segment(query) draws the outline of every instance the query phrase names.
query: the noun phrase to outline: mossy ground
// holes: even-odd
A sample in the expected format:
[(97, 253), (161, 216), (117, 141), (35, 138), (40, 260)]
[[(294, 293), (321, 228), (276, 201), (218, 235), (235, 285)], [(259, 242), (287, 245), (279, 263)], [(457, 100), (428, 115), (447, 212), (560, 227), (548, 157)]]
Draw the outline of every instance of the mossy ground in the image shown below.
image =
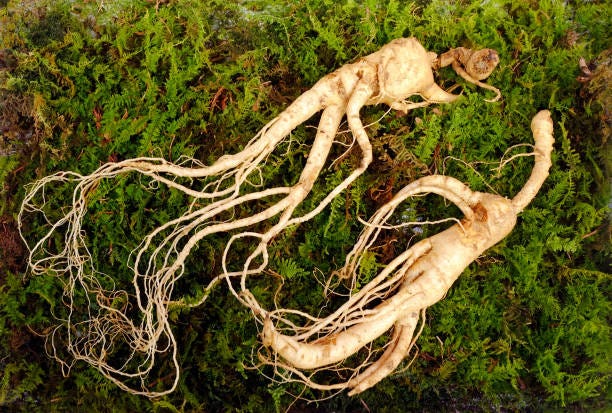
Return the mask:
[[(73, 1), (0, 1), (0, 371), (0, 408), (9, 411), (283, 411), (291, 405), (294, 411), (593, 411), (610, 407), (610, 322), (609, 141), (609, 64), (611, 5), (604, 1), (359, 1), (304, 0), (264, 1)], [(417, 36), (428, 50), (440, 53), (452, 47), (489, 47), (498, 50), (502, 62), (488, 82), (501, 89), (504, 99), (493, 104), (482, 101), (489, 93), (466, 85), (461, 102), (416, 110), (403, 117), (390, 114), (369, 128), (376, 160), (366, 175), (315, 220), (279, 237), (271, 247), (272, 269), (288, 279), (278, 302), (316, 314), (322, 303), (321, 291), (312, 274), (315, 269), (328, 273), (339, 266), (359, 231), (356, 216), (367, 216), (392, 193), (422, 174), (443, 170), (482, 191), (489, 186), (509, 197), (526, 181), (533, 160), (523, 157), (498, 173), (485, 164), (474, 164), (480, 175), (465, 163), (497, 161), (509, 146), (530, 141), (529, 121), (538, 109), (550, 108), (556, 125), (554, 164), (546, 186), (520, 218), (514, 233), (467, 269), (443, 301), (428, 310), (427, 322), (418, 343), (420, 354), (410, 367), (354, 399), (341, 395), (313, 404), (293, 400), (300, 387), (275, 384), (256, 371), (247, 369), (257, 332), (247, 313), (222, 287), (200, 308), (174, 314), (183, 375), (177, 392), (154, 401), (124, 393), (87, 365), (76, 363), (68, 377), (63, 377), (58, 364), (46, 357), (41, 335), (55, 322), (50, 312), (60, 310), (61, 288), (52, 277), (30, 278), (23, 264), (27, 253), (17, 235), (15, 221), (26, 183), (63, 169), (89, 173), (104, 162), (139, 156), (162, 156), (173, 161), (186, 154), (207, 163), (244, 145), (257, 130), (326, 73), (401, 36)], [(99, 186), (98, 203), (92, 203), (86, 224), (91, 248), (103, 272), (114, 274), (118, 283), (129, 281), (124, 263), (147, 231), (183, 211), (189, 201), (171, 190), (148, 190), (130, 175)], [(291, 144), (285, 144), (269, 160), (262, 172), (267, 185), (285, 185), (300, 172), (317, 117), (294, 131)], [(211, 275), (217, 274), (223, 239), (213, 238), (200, 243), (176, 292), (195, 296)], [(326, 171), (304, 207), (312, 205), (358, 163), (357, 150)], [(372, 257), (370, 271), (406, 246), (412, 232), (388, 232), (378, 255)], [(407, 206), (405, 213), (434, 219), (457, 214), (436, 199)], [(263, 299), (270, 298), (278, 285), (263, 276), (254, 289)], [(378, 120), (387, 108), (375, 107), (361, 110), (366, 124)], [(438, 74), (444, 88), (463, 81), (448, 68)], [(49, 201), (59, 211), (65, 204), (66, 189), (59, 189)], [(40, 226), (32, 219), (24, 230), (28, 238), (40, 237)], [(590, 78), (579, 67), (580, 56), (590, 65)], [(306, 392), (305, 398), (320, 398), (326, 394)], [(164, 376), (158, 378), (159, 387), (167, 386)]]

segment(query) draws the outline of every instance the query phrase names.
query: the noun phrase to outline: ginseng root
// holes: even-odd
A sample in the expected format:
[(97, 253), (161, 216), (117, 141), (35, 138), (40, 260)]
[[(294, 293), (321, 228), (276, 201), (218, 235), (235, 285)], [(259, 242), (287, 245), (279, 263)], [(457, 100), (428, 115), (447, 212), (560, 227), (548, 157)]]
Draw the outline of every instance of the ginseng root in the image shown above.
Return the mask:
[[(178, 378), (175, 343), (168, 317), (168, 305), (182, 303), (181, 297), (173, 296), (173, 285), (183, 276), (185, 261), (196, 244), (205, 237), (217, 233), (235, 233), (228, 242), (222, 257), (223, 273), (215, 277), (204, 289), (204, 298), (219, 280), (225, 278), (230, 289), (241, 302), (251, 307), (261, 323), (266, 313), (250, 295), (245, 282), (247, 276), (261, 272), (268, 263), (267, 246), (270, 240), (288, 226), (309, 220), (316, 215), (365, 171), (372, 159), (372, 147), (359, 115), (362, 106), (383, 103), (395, 109), (406, 110), (440, 102), (451, 102), (458, 97), (441, 89), (434, 81), (433, 70), (438, 56), (428, 53), (415, 38), (401, 38), (393, 41), (374, 53), (345, 66), (324, 77), (263, 128), (239, 153), (223, 156), (207, 167), (192, 158), (178, 165), (158, 158), (138, 158), (105, 164), (89, 175), (62, 171), (37, 182), (28, 188), (19, 216), (20, 229), (27, 213), (41, 214), (48, 227), (44, 236), (30, 244), (29, 266), (34, 275), (54, 274), (65, 283), (65, 300), (69, 315), (50, 336), (51, 352), (68, 370), (73, 361), (64, 361), (56, 350), (60, 340), (67, 343), (69, 353), (76, 359), (87, 361), (128, 392), (154, 397), (171, 392), (176, 386)], [(89, 251), (82, 224), (88, 208), (89, 199), (101, 181), (128, 173), (136, 173), (184, 193), (194, 201), (186, 212), (162, 225), (146, 236), (132, 257), (133, 292), (103, 288), (99, 279), (112, 277), (98, 273)], [(260, 188), (249, 183), (266, 159), (291, 131), (319, 111), (323, 111), (314, 141), (302, 171), (295, 184), (287, 187)], [(341, 121), (345, 115), (352, 135), (361, 152), (361, 164), (311, 211), (299, 217), (294, 214), (296, 207), (307, 197), (325, 164)], [(175, 379), (171, 388), (163, 391), (149, 391), (146, 379), (155, 363), (157, 355), (162, 350), (174, 354)], [(46, 198), (51, 191), (49, 186), (74, 184), (70, 208), (57, 220), (45, 209)], [(245, 261), (242, 271), (230, 271), (227, 266), (227, 251), (235, 240), (245, 237), (256, 238), (254, 250)], [(247, 217), (228, 219), (235, 207), (263, 201), (269, 205)], [(84, 309), (84, 321), (74, 320), (78, 307), (74, 297), (79, 294), (86, 297), (89, 308)], [(250, 232), (245, 229), (274, 217), (276, 223), (263, 233)], [(458, 59), (452, 67), (470, 73), (469, 82), (484, 78)], [(120, 342), (127, 343), (128, 351), (117, 364), (110, 360)], [(419, 95), (425, 100), (414, 103), (405, 100), (412, 95)], [(229, 277), (240, 277), (239, 293)], [(177, 178), (188, 178), (198, 185), (188, 186)], [(59, 245), (56, 252), (49, 249), (49, 245)], [(134, 311), (141, 316), (134, 320)]]
[[(518, 215), (536, 195), (548, 175), (554, 141), (552, 120), (548, 111), (541, 111), (533, 118), (531, 126), (535, 143), (535, 164), (529, 179), (513, 200), (497, 195), (472, 191), (453, 177), (437, 175), (423, 177), (406, 186), (372, 216), (349, 255), (340, 275), (346, 278), (355, 277), (362, 256), (375, 241), (386, 221), (403, 201), (416, 195), (430, 193), (438, 194), (456, 205), (465, 215), (462, 220), (449, 228), (416, 244), (395, 258), (371, 281), (330, 316), (312, 321), (310, 325), (298, 329), (295, 325), (287, 326), (284, 308), (268, 313), (262, 335), (262, 341), (272, 352), (272, 356), (263, 361), (289, 367), (288, 371), (295, 369), (314, 370), (327, 366), (331, 369), (337, 368), (336, 364), (351, 356), (390, 329), (394, 328), (394, 334), (383, 356), (360, 373), (358, 367), (355, 374), (347, 381), (326, 388), (348, 388), (350, 396), (370, 388), (396, 368), (410, 349), (419, 313), (442, 299), (461, 273), (486, 250), (507, 236), (515, 226)], [(301, 375), (298, 379), (313, 387), (321, 388)], [(285, 331), (296, 331), (294, 335), (282, 334), (275, 325), (274, 321)]]

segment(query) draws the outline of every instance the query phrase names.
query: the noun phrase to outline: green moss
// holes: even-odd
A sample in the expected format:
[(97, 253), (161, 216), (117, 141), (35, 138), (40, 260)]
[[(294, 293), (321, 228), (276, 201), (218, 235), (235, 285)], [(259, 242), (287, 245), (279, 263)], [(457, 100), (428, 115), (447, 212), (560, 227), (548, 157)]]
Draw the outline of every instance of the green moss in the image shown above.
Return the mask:
[[(610, 7), (606, 2), (518, 1), (363, 1), (210, 1), (176, 0), (168, 2), (66, 2), (8, 1), (0, 11), (0, 45), (11, 64), (0, 64), (0, 134), (0, 188), (0, 248), (11, 252), (11, 265), (0, 266), (0, 407), (16, 411), (108, 410), (109, 399), (115, 411), (285, 411), (302, 389), (297, 385), (276, 385), (258, 371), (249, 369), (258, 332), (247, 311), (219, 287), (201, 308), (176, 308), (172, 314), (182, 370), (178, 391), (155, 401), (124, 393), (89, 366), (77, 362), (65, 378), (58, 363), (45, 356), (45, 341), (41, 337), (63, 313), (61, 281), (49, 275), (31, 278), (20, 265), (27, 252), (18, 246), (15, 220), (27, 182), (62, 169), (90, 173), (103, 162), (137, 156), (161, 156), (175, 161), (184, 154), (208, 163), (240, 148), (265, 124), (323, 75), (399, 36), (417, 36), (428, 49), (440, 53), (451, 47), (494, 47), (500, 52), (501, 64), (488, 81), (501, 89), (504, 100), (491, 104), (483, 101), (490, 93), (467, 85), (449, 69), (441, 69), (437, 79), (446, 87), (460, 83), (465, 97), (455, 104), (416, 110), (403, 117), (388, 115), (368, 128), (376, 158), (368, 173), (312, 221), (281, 234), (270, 247), (270, 268), (283, 277), (284, 287), (278, 295), (279, 278), (254, 279), (252, 291), (270, 306), (274, 301), (315, 314), (328, 305), (315, 275), (338, 269), (361, 228), (355, 217), (366, 217), (384, 201), (381, 194), (395, 191), (428, 171), (446, 171), (481, 191), (491, 186), (506, 197), (517, 192), (529, 175), (533, 159), (521, 157), (498, 173), (484, 162), (496, 162), (509, 146), (530, 141), (529, 121), (538, 109), (551, 108), (556, 125), (554, 163), (549, 179), (509, 237), (468, 268), (444, 300), (430, 308), (414, 364), (353, 400), (342, 394), (310, 406), (298, 401), (293, 408), (317, 411), (372, 411), (493, 411), (602, 410), (610, 393), (610, 313), (609, 172), (604, 163), (610, 145), (601, 135), (604, 108), (600, 76), (585, 85), (577, 81), (579, 59), (605, 61)], [(130, 253), (149, 231), (187, 209), (190, 200), (169, 188), (148, 188), (146, 179), (129, 176), (101, 183), (92, 199), (85, 227), (96, 264), (120, 286), (131, 282), (126, 265)], [(299, 173), (314, 135), (315, 116), (272, 155), (261, 171), (265, 185), (289, 185)], [(219, 273), (219, 254), (228, 238), (221, 235), (201, 241), (187, 262), (185, 274), (174, 290), (194, 302), (211, 276)], [(354, 150), (323, 174), (301, 210), (310, 210), (360, 162)], [(362, 269), (360, 282), (367, 282), (379, 267), (407, 246), (414, 232), (390, 232)], [(405, 216), (437, 219), (459, 214), (434, 197), (407, 203)], [(71, 188), (57, 187), (47, 194), (50, 210), (62, 211)], [(387, 108), (371, 107), (360, 110), (365, 125), (377, 121)], [(30, 217), (23, 231), (30, 240), (40, 236), (39, 222)], [(250, 245), (237, 242), (231, 254), (243, 254)], [(155, 379), (161, 389), (170, 379), (161, 372)], [(306, 399), (329, 395), (306, 391)], [(439, 231), (439, 227), (426, 227), (423, 236)], [(336, 144), (333, 155), (340, 156), (346, 149)], [(1, 150), (11, 147), (10, 158)]]

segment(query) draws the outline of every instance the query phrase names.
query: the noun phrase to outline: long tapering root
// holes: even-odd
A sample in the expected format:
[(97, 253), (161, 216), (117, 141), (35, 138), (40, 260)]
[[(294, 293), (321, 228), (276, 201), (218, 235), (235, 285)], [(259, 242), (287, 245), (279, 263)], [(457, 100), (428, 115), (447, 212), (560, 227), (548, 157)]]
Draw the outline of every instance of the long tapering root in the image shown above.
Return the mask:
[[(337, 273), (348, 279), (356, 277), (363, 254), (374, 244), (386, 222), (400, 203), (414, 195), (427, 192), (436, 193), (456, 204), (464, 213), (464, 220), (442, 232), (419, 242), (397, 257), (360, 291), (349, 296), (347, 302), (325, 319), (310, 317), (306, 328), (285, 322), (283, 316), (288, 310), (277, 309), (266, 317), (262, 337), (264, 345), (271, 349), (272, 353), (294, 369), (316, 370), (325, 367), (331, 370), (338, 369), (337, 364), (357, 353), (394, 326), (394, 333), (383, 355), (361, 373), (359, 366), (353, 370), (358, 373), (348, 381), (342, 383), (353, 395), (365, 390), (384, 378), (395, 369), (413, 344), (413, 336), (419, 313), (440, 300), (467, 266), (485, 251), (508, 235), (514, 227), (517, 216), (533, 198), (546, 178), (550, 167), (553, 138), (552, 120), (548, 111), (541, 111), (532, 120), (532, 130), (535, 143), (535, 163), (531, 176), (522, 189), (512, 200), (496, 195), (472, 191), (454, 178), (436, 175), (422, 178), (406, 186), (372, 216), (346, 260), (345, 267)], [(288, 325), (285, 331), (293, 330), (296, 334), (290, 335), (279, 332), (273, 323)]]

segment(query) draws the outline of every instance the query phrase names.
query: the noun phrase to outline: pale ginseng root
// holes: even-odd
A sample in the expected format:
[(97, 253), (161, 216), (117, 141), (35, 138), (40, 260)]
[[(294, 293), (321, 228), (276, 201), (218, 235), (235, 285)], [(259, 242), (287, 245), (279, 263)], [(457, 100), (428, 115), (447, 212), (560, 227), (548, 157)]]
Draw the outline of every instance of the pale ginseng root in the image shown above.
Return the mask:
[[(283, 379), (301, 381), (314, 388), (327, 389), (350, 389), (349, 394), (354, 395), (373, 386), (393, 371), (407, 354), (415, 339), (413, 335), (418, 318), (417, 314), (442, 299), (463, 270), (485, 251), (508, 235), (514, 228), (518, 215), (536, 195), (548, 175), (554, 141), (552, 120), (548, 111), (541, 111), (533, 118), (531, 126), (535, 143), (534, 149), (535, 163), (530, 177), (518, 194), (511, 200), (498, 195), (471, 191), (467, 186), (452, 177), (437, 175), (423, 177), (406, 186), (372, 216), (346, 260), (345, 267), (338, 273), (345, 278), (354, 278), (364, 253), (374, 244), (382, 228), (388, 228), (386, 223), (398, 206), (409, 197), (429, 193), (438, 194), (456, 205), (464, 214), (464, 218), (453, 226), (416, 244), (396, 257), (371, 281), (359, 291), (355, 293), (337, 310), (325, 318), (307, 317), (310, 323), (302, 328), (288, 321), (287, 315), (297, 313), (291, 310), (278, 309), (267, 314), (262, 335), (263, 344), (271, 350), (271, 356), (262, 356), (264, 363), (283, 366), (287, 372)], [(394, 333), (383, 355), (375, 363), (368, 362), (354, 369), (349, 380), (331, 385), (319, 385), (310, 379), (311, 375), (294, 373), (303, 370), (321, 371), (326, 366), (331, 370), (340, 369), (341, 362), (366, 347), (392, 327)]]
[[(178, 165), (158, 158), (138, 158), (105, 164), (89, 175), (67, 172), (60, 172), (40, 180), (28, 188), (19, 216), (20, 229), (29, 213), (41, 214), (48, 230), (38, 241), (24, 240), (30, 246), (29, 265), (33, 275), (54, 274), (65, 284), (64, 300), (68, 313), (49, 337), (50, 354), (61, 362), (67, 372), (74, 360), (64, 360), (57, 348), (63, 342), (74, 359), (83, 360), (95, 366), (107, 377), (129, 392), (154, 397), (172, 392), (177, 385), (179, 368), (176, 358), (176, 346), (168, 316), (168, 305), (192, 305), (173, 295), (173, 287), (184, 272), (185, 261), (193, 248), (202, 238), (215, 233), (231, 233), (275, 217), (276, 223), (264, 233), (246, 232), (235, 234), (229, 241), (223, 255), (224, 273), (214, 278), (204, 287), (202, 303), (220, 279), (227, 278), (230, 289), (242, 303), (251, 307), (261, 323), (266, 313), (251, 296), (245, 282), (247, 275), (261, 272), (267, 266), (267, 243), (287, 226), (310, 220), (365, 171), (372, 159), (372, 148), (358, 113), (363, 106), (384, 103), (395, 109), (406, 110), (434, 103), (453, 101), (458, 97), (444, 91), (434, 82), (433, 67), (440, 67), (436, 55), (426, 51), (415, 38), (395, 40), (375, 52), (324, 77), (263, 128), (240, 153), (223, 156), (208, 167), (191, 158)], [(130, 261), (133, 292), (103, 286), (116, 281), (115, 276), (98, 273), (88, 247), (82, 224), (88, 208), (88, 200), (101, 182), (128, 173), (144, 175), (153, 183), (159, 183), (182, 192), (193, 199), (192, 205), (180, 216), (160, 226), (145, 237)], [(292, 187), (257, 188), (251, 181), (267, 158), (293, 129), (322, 109), (319, 126), (303, 171)], [(301, 216), (294, 216), (294, 210), (308, 195), (325, 164), (343, 115), (362, 154), (361, 164), (313, 210)], [(150, 390), (148, 380), (160, 352), (170, 352), (173, 358), (174, 380), (170, 389), (159, 391)], [(226, 253), (235, 239), (252, 236), (259, 242), (245, 262), (242, 271), (232, 272), (227, 267)], [(70, 207), (56, 220), (45, 209), (46, 199), (52, 192), (52, 186), (74, 185)], [(229, 218), (236, 207), (256, 201), (267, 201), (269, 206), (245, 218)], [(239, 293), (230, 281), (229, 277), (241, 277)], [(413, 95), (420, 95), (425, 100), (414, 103), (404, 100)], [(88, 308), (79, 308), (76, 298), (88, 300)], [(186, 178), (198, 185), (188, 186), (177, 178)], [(124, 354), (114, 360), (110, 357), (121, 349)], [(256, 260), (261, 263), (252, 268)]]

